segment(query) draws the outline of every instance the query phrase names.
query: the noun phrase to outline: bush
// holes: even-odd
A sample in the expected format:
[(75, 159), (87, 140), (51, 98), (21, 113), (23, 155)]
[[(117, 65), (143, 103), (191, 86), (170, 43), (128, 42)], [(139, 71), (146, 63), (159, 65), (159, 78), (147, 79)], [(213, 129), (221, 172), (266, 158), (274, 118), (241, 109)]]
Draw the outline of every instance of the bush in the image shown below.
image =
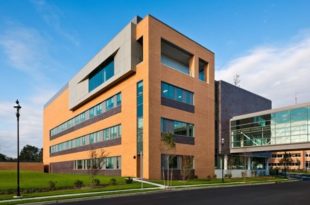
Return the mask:
[(131, 184), (133, 181), (134, 180), (130, 177), (129, 177), (125, 179), (125, 183), (127, 184)]
[(217, 177), (217, 175), (215, 173), (213, 176), (213, 179), (216, 179)]
[(224, 177), (226, 178), (230, 178), (228, 179), (232, 178), (232, 174), (225, 174)]
[(111, 178), (110, 181), (110, 185), (116, 185), (117, 183), (117, 182), (115, 178)]
[(79, 180), (77, 180), (74, 182), (74, 186), (75, 188), (79, 188), (83, 187), (84, 184), (83, 181)]
[(271, 169), (270, 168), (269, 173), (271, 176), (275, 176), (279, 175), (279, 169), (277, 168), (273, 168), (275, 169)]
[(50, 180), (49, 182), (48, 180), (48, 184), (49, 190), (56, 190), (56, 187), (57, 181), (54, 181)]
[(241, 174), (243, 178), (247, 177), (247, 172), (245, 171), (244, 170)]
[(95, 186), (99, 186), (100, 184), (100, 180), (95, 178), (95, 179), (92, 180), (92, 185)]
[(211, 176), (209, 174), (207, 177), (208, 182), (209, 181), (211, 180)]

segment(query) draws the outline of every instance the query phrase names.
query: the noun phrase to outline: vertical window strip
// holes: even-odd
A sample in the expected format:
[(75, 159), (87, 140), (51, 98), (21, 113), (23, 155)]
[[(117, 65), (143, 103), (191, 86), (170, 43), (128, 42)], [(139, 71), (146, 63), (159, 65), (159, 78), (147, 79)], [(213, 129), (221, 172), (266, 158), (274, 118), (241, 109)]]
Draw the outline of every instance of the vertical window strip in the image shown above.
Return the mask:
[(143, 81), (139, 81), (137, 84), (137, 153), (139, 154), (143, 152)]

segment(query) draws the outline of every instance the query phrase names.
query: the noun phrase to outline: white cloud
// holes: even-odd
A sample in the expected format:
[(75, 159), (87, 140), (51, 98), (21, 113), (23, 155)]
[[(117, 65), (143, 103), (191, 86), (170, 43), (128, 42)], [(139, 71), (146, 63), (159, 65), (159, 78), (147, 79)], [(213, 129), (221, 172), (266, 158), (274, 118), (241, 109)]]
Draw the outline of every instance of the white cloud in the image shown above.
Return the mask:
[(1, 60), (6, 60), (8, 65), (13, 68), (22, 71), (34, 80), (39, 81), (46, 81), (46, 72), (52, 70), (56, 65), (55, 61), (52, 59), (50, 54), (48, 50), (48, 43), (39, 31), (35, 29), (14, 24), (15, 25), (10, 24), (4, 29), (0, 33), (0, 47), (3, 51), (6, 57)]
[(239, 74), (241, 82), (240, 85), (243, 88), (273, 100), (273, 107), (285, 106), (295, 103), (295, 92), (296, 94), (298, 103), (306, 102), (310, 102), (310, 93), (309, 89), (310, 85), (310, 33), (304, 32), (303, 35), (299, 35), (292, 40), (284, 45), (279, 46), (266, 46), (254, 48), (246, 54), (231, 61), (221, 68), (216, 71), (216, 79), (226, 81), (232, 83), (234, 75)]
[[(31, 92), (31, 96), (24, 96), (21, 102), (20, 137), (21, 148), (27, 144), (33, 145), (38, 147), (42, 147), (42, 120), (43, 105), (55, 92), (55, 82), (49, 77), (49, 73), (52, 69), (61, 68), (53, 58), (49, 51), (51, 45), (38, 30), (20, 25), (10, 24), (0, 32), (0, 49), (2, 49), (4, 55), (1, 60), (6, 60), (8, 67), (23, 72), (23, 74), (17, 72), (16, 74), (30, 82), (33, 82), (34, 87), (25, 87), (24, 89)], [(9, 156), (16, 156), (16, 120), (14, 107), (14, 102), (0, 101), (0, 152)]]
[[(21, 102), (22, 107), (20, 111), (21, 112), (20, 121), (20, 150), (25, 144), (30, 144), (38, 147), (42, 147), (42, 113), (41, 104), (27, 103)], [(0, 116), (1, 120), (0, 133), (0, 142), (1, 140), (0, 148), (0, 152), (9, 156), (16, 156), (16, 141), (17, 137), (16, 130), (16, 123), (17, 125), (14, 106), (14, 102), (0, 102)]]
[(62, 21), (63, 22), (64, 22), (66, 17), (65, 16), (63, 12), (57, 7), (50, 2), (48, 3), (44, 0), (34, 0), (30, 1), (32, 2), (36, 9), (42, 17), (45, 22), (51, 27), (60, 35), (66, 39), (74, 45), (78, 47), (79, 43), (76, 32), (72, 30), (69, 31), (68, 28), (64, 28)]

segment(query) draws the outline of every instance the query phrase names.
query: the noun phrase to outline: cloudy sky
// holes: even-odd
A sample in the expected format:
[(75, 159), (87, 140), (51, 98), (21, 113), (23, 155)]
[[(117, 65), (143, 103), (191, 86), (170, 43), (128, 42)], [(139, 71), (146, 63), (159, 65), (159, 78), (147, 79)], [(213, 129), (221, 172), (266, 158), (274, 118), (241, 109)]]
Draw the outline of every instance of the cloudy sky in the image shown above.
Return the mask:
[(19, 98), (22, 106), (21, 127), (21, 145), (30, 144), (42, 147), (42, 111), (44, 103), (58, 90), (95, 54), (136, 15), (144, 16), (150, 13), (215, 52), (216, 58), (216, 78), (231, 82), (236, 74), (240, 75), (241, 87), (271, 99), (274, 107), (284, 106), (295, 103), (295, 97), (298, 103), (310, 101), (309, 81), (310, 77), (310, 1), (272, 0), (249, 1), (245, 0), (202, 1), (168, 0), (157, 1), (143, 0), (139, 1), (127, 0), (104, 1), (60, 0), (47, 1), (41, 0), (1, 0), (0, 5), (0, 141), (0, 152), (11, 156), (15, 156), (16, 131), (15, 112), (13, 108), (15, 100)]

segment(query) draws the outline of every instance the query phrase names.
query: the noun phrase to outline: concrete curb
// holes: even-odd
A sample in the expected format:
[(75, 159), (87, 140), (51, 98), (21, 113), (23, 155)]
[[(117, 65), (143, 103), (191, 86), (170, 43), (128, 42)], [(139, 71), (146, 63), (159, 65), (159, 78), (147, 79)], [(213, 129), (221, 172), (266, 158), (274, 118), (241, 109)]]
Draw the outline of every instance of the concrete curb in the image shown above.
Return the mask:
[(153, 190), (157, 190), (160, 188), (146, 188), (142, 189), (138, 188), (140, 189), (134, 189), (116, 190), (109, 191), (93, 192), (81, 193), (71, 194), (67, 194), (50, 196), (38, 197), (24, 198), (18, 199), (2, 200), (1, 199), (0, 204), (4, 203), (21, 202), (33, 200), (39, 200), (50, 199), (54, 199), (66, 197), (73, 197), (84, 196), (100, 194), (105, 194), (122, 193), (131, 192), (144, 191)]

